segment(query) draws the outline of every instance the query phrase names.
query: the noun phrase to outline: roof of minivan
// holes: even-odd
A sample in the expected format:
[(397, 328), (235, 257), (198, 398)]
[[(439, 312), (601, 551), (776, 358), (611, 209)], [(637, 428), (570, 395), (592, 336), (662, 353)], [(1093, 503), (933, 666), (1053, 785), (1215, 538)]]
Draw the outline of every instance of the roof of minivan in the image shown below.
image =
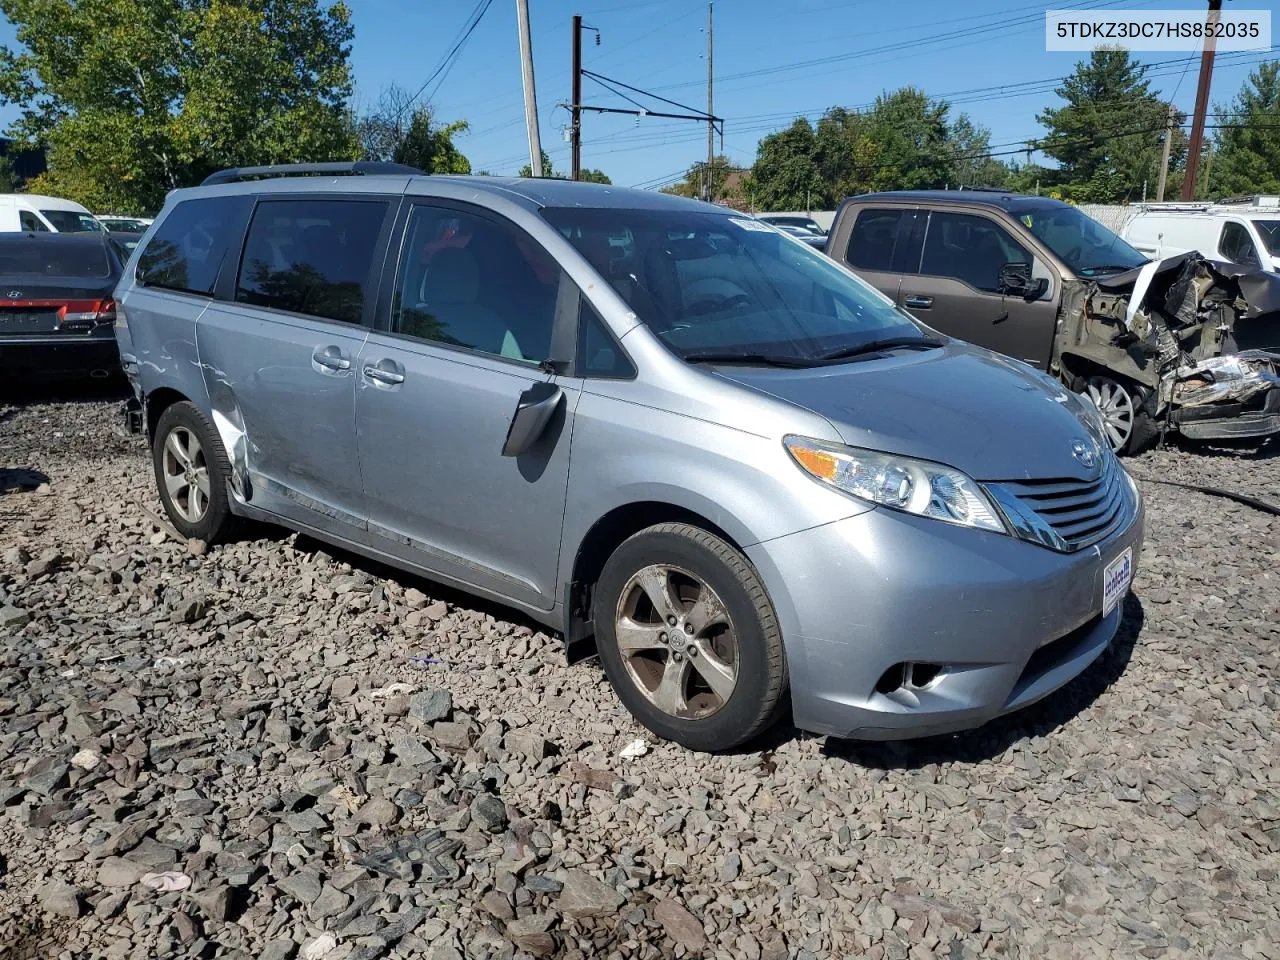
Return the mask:
[(380, 182), (386, 182), (411, 195), (434, 183), (446, 183), (479, 192), (503, 195), (536, 207), (574, 207), (631, 209), (720, 211), (728, 215), (736, 213), (732, 209), (663, 193), (616, 186), (548, 178), (536, 178), (441, 175), (406, 176), (393, 174), (370, 174), (357, 176), (344, 175), (307, 177), (293, 176), (236, 181), (181, 189), (172, 192), (187, 196), (268, 191), (275, 185), (288, 185), (286, 192), (313, 189), (321, 182), (325, 190), (333, 190), (336, 183), (350, 182), (359, 193), (375, 190)]
[(1064, 202), (1053, 198), (985, 190), (914, 190), (910, 191), (888, 191), (854, 196), (848, 199), (856, 202), (892, 200), (934, 203), (942, 202), (969, 205), (991, 206), (1006, 210), (1016, 207), (1023, 208), (1036, 205), (1049, 206), (1064, 206)]

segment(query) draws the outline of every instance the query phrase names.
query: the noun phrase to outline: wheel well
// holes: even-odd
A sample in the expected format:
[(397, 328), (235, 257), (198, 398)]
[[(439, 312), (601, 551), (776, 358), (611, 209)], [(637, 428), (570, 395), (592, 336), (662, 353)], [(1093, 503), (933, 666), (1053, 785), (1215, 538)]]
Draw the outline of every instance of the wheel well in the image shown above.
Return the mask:
[(147, 435), (149, 442), (154, 442), (156, 428), (159, 420), (165, 409), (176, 403), (187, 401), (187, 397), (178, 391), (171, 388), (159, 388), (147, 395), (146, 400)]
[(595, 585), (606, 562), (619, 545), (636, 533), (650, 526), (661, 523), (686, 523), (714, 534), (740, 551), (740, 546), (720, 527), (696, 512), (667, 503), (647, 501), (629, 504), (612, 510), (597, 521), (582, 540), (575, 557), (571, 579), (566, 592), (565, 631), (566, 653), (572, 663), (594, 654), (594, 627), (591, 614)]

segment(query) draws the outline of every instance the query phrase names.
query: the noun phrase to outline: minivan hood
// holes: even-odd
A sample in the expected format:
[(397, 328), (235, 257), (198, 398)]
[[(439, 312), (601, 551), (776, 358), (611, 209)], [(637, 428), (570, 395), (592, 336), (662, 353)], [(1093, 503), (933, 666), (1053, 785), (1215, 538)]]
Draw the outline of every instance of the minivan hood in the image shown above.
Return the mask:
[(1097, 471), (1085, 469), (1072, 452), (1073, 441), (1091, 437), (1078, 413), (1088, 403), (1028, 366), (956, 340), (941, 348), (927, 351), (900, 351), (892, 356), (797, 370), (739, 366), (716, 366), (716, 372), (722, 377), (827, 417), (848, 445), (940, 462), (960, 469), (974, 478), (983, 481), (1043, 478), (1088, 478)]

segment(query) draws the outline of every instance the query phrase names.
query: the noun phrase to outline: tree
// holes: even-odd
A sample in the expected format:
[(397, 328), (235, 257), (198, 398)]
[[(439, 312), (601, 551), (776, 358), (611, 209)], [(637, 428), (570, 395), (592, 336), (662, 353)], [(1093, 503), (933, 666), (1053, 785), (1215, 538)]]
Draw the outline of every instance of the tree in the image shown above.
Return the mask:
[[(1133, 60), (1123, 49), (1096, 49), (1088, 60), (1079, 62), (1075, 70), (1056, 91), (1066, 106), (1045, 109), (1036, 118), (1049, 132), (1034, 145), (1059, 163), (1059, 169), (1049, 172), (1049, 182), (1060, 187), (1065, 198), (1078, 202), (1112, 203), (1140, 197), (1144, 181), (1153, 184), (1158, 176), (1162, 140), (1167, 120), (1168, 105), (1152, 93), (1145, 78), (1146, 67)], [(1185, 138), (1175, 126), (1175, 139), (1171, 146), (1170, 189), (1179, 179), (1185, 153)], [(1174, 122), (1181, 125), (1181, 115)]]
[[(687, 171), (684, 180), (676, 184), (662, 188), (660, 192), (691, 198), (700, 199), (703, 195), (703, 189), (708, 164), (704, 161), (693, 164)], [(711, 196), (713, 201), (729, 199), (729, 192), (725, 189), (731, 175), (741, 169), (726, 156), (717, 154), (712, 160), (710, 168), (711, 174)]]
[(1217, 108), (1223, 125), (1218, 131), (1213, 159), (1212, 181), (1207, 192), (1212, 196), (1236, 196), (1263, 193), (1280, 193), (1280, 60), (1261, 63), (1250, 76), (1231, 105)]
[(1011, 170), (1008, 164), (990, 156), (990, 131), (974, 124), (966, 114), (960, 114), (952, 124), (948, 136), (949, 147), (952, 152), (952, 161), (949, 182), (962, 186), (980, 186), (1003, 187), (1007, 185)]
[(350, 44), (353, 34), (348, 7), (341, 1), (325, 6), (315, 0), (0, 0), (0, 12), (14, 25), (20, 49), (0, 48), (0, 100), (20, 107), (13, 133), (23, 142), (46, 144), (49, 167), (39, 187), (79, 200), (92, 208), (139, 212), (156, 210), (169, 189), (198, 182), (219, 167), (355, 158), (359, 150), (347, 104), (351, 91)]
[(801, 210), (815, 198), (824, 197), (824, 183), (816, 159), (816, 132), (807, 118), (797, 118), (788, 129), (766, 136), (757, 145), (757, 155), (747, 187), (753, 207), (763, 210)]
[[(569, 179), (568, 174), (554, 170), (550, 159), (545, 151), (541, 151), (542, 169), (542, 179)], [(611, 184), (610, 178), (600, 170), (583, 168), (580, 172), (580, 181), (607, 184)], [(533, 177), (531, 164), (525, 164), (519, 171), (518, 176), (524, 178)]]
[(402, 163), (417, 167), (428, 173), (471, 174), (470, 162), (455, 145), (454, 138), (470, 129), (466, 120), (460, 120), (444, 125), (436, 124), (433, 109), (428, 105), (415, 106), (412, 97), (400, 87), (393, 85), (383, 92), (375, 109), (358, 120), (356, 125), (362, 159)]

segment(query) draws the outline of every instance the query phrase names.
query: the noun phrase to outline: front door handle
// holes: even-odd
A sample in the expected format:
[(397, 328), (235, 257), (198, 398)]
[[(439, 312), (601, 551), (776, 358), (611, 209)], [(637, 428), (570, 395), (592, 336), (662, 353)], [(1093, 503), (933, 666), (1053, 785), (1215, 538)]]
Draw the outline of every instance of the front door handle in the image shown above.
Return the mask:
[(916, 295), (911, 295), (906, 297), (904, 302), (905, 306), (912, 308), (925, 309), (930, 308), (934, 298)]
[(316, 348), (312, 355), (313, 363), (324, 370), (339, 372), (351, 369), (351, 361), (348, 357), (343, 355), (339, 347), (332, 345), (327, 345)]
[(376, 383), (391, 386), (402, 384), (405, 380), (405, 376), (398, 364), (394, 361), (389, 359), (383, 359), (374, 364), (367, 364), (362, 368), (365, 378)]

